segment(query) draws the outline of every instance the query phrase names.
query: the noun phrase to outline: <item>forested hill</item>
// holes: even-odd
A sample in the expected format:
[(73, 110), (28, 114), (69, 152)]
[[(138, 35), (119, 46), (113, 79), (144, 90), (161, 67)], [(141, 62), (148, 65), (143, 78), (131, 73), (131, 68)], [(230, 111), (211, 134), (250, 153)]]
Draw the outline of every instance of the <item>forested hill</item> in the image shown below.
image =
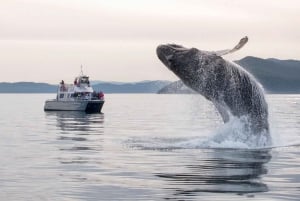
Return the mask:
[[(253, 75), (263, 86), (267, 93), (300, 93), (300, 61), (296, 60), (281, 60), (272, 58), (268, 59), (265, 59), (249, 56), (235, 62), (239, 64)], [(189, 93), (189, 89), (183, 85), (182, 91), (180, 87), (174, 87), (174, 84), (169, 86), (171, 88), (165, 87), (172, 82), (168, 81), (157, 80), (155, 81), (146, 81), (126, 83), (118, 82), (110, 82), (96, 81), (92, 82), (95, 90), (104, 92), (105, 93), (156, 93), (158, 90), (162, 93)], [(13, 82), (15, 83), (0, 82), (0, 93), (56, 93), (57, 85), (53, 85), (45, 83), (23, 82)]]
[[(93, 86), (94, 90), (98, 91), (102, 91), (105, 93), (156, 93), (160, 89), (170, 83), (170, 81), (162, 81), (159, 80), (155, 81), (145, 81), (128, 83), (110, 82), (94, 81), (95, 84)], [(0, 82), (0, 93), (56, 93), (58, 86), (45, 83), (25, 82), (13, 82), (15, 83)]]
[[(268, 93), (300, 93), (300, 61), (296, 60), (281, 60), (272, 58), (268, 59), (265, 59), (254, 57), (249, 56), (242, 59), (234, 62), (241, 65), (245, 69), (253, 75), (263, 86), (267, 94)], [(184, 86), (177, 83), (173, 83), (165, 87), (158, 91), (158, 93), (194, 93), (193, 91)]]
[(296, 60), (281, 60), (272, 58), (268, 59), (263, 59), (255, 57), (251, 57), (249, 56), (237, 61), (236, 62), (256, 77), (257, 80), (264, 86), (265, 90), (269, 93), (300, 93), (300, 61)]

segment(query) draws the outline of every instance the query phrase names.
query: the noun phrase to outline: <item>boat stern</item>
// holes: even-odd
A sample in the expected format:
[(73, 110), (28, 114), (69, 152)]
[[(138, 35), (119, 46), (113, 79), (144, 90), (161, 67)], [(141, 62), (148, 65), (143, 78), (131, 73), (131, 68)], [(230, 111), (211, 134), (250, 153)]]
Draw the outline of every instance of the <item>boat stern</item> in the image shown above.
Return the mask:
[(101, 113), (102, 108), (104, 103), (104, 100), (91, 100), (93, 101), (88, 101), (88, 103), (85, 110), (86, 113)]

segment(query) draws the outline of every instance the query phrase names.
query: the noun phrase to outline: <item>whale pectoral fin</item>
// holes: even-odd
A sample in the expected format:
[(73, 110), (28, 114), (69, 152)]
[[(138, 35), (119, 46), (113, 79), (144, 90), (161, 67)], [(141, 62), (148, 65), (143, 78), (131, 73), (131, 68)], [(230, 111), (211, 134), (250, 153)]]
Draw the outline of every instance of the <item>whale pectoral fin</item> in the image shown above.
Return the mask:
[(237, 45), (233, 48), (232, 49), (228, 49), (216, 51), (214, 53), (219, 56), (222, 56), (227, 54), (232, 53), (242, 48), (248, 41), (248, 37), (246, 35), (245, 37), (241, 39)]
[(214, 103), (215, 106), (222, 118), (224, 123), (228, 122), (230, 120), (230, 116), (228, 110), (229, 109), (227, 109), (223, 106), (217, 103)]
[(230, 51), (233, 49), (224, 49), (226, 50), (221, 50), (213, 52), (215, 54), (218, 56), (222, 56), (227, 54), (231, 52)]

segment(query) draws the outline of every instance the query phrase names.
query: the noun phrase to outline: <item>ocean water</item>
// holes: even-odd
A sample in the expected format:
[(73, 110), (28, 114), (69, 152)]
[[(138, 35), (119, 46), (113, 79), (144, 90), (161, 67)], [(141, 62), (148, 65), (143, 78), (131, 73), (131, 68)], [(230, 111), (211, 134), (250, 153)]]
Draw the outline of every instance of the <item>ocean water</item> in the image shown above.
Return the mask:
[(106, 102), (103, 108), (103, 114), (87, 114), (79, 112), (43, 112), (44, 101), (55, 96), (54, 94), (1, 94), (0, 131), (0, 200), (61, 200), (65, 201), (94, 200), (232, 200), (300, 200), (300, 95), (266, 95), (269, 104), (272, 146), (264, 148), (245, 143), (243, 130), (237, 121), (224, 125), (212, 104), (199, 95), (116, 94), (106, 94)]

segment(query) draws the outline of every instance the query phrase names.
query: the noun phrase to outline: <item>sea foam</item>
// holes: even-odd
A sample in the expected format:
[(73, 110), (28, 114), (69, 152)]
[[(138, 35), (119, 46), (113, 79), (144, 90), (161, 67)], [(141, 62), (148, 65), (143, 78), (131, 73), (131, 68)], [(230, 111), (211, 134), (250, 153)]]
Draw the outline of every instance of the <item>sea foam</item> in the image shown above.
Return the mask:
[[(249, 122), (247, 117), (243, 117), (239, 118), (235, 117), (231, 117), (229, 122), (223, 124), (217, 129), (211, 133), (208, 133), (201, 137), (197, 136), (193, 136), (178, 138), (165, 137), (143, 138), (135, 138), (128, 141), (127, 143), (132, 144), (129, 146), (141, 149), (199, 149), (214, 148), (237, 149), (256, 149), (267, 148), (272, 146), (272, 141), (269, 133), (252, 133), (252, 130), (248, 127), (250, 127)], [(182, 136), (186, 136), (186, 133), (182, 133)]]

